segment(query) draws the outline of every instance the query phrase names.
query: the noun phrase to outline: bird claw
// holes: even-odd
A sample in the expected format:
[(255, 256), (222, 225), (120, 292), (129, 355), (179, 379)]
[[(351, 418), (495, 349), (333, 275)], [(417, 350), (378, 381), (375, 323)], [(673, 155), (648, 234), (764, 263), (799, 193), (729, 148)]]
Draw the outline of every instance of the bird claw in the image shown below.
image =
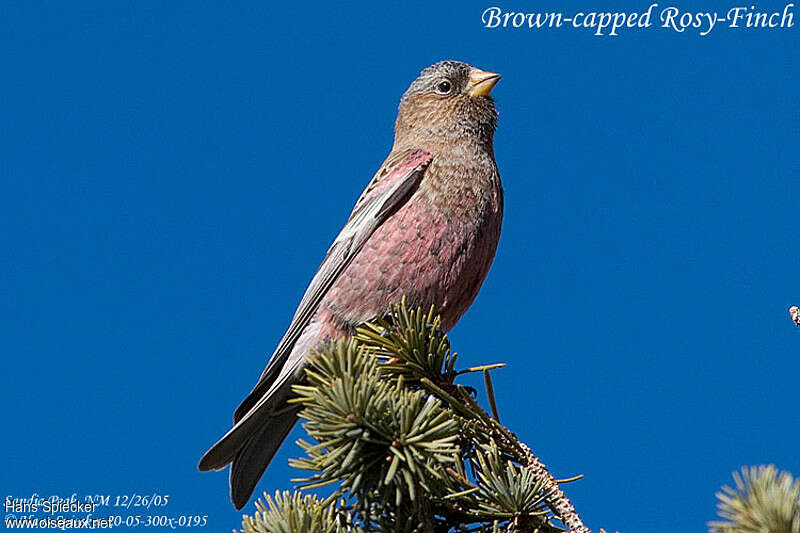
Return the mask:
[(428, 322), (427, 324), (426, 322), (426, 328), (430, 330), (433, 330), (436, 334), (440, 336), (444, 335), (444, 332), (440, 326), (435, 324), (435, 323)]

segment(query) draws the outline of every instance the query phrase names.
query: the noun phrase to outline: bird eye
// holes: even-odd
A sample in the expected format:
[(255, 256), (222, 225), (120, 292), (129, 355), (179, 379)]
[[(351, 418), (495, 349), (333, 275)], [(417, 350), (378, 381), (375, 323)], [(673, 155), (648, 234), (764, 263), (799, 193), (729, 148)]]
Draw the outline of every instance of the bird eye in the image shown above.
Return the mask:
[(442, 94), (449, 94), (452, 88), (452, 84), (449, 80), (445, 79), (437, 83), (435, 89), (437, 93)]

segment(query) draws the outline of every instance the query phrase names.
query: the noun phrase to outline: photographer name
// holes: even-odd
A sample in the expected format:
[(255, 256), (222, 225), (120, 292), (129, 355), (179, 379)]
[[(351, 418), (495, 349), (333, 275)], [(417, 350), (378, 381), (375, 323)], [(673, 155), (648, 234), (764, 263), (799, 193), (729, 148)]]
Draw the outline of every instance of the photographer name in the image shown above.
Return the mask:
[(73, 499), (66, 499), (54, 497), (49, 499), (35, 498), (15, 498), (8, 496), (5, 500), (3, 505), (5, 513), (37, 513), (42, 512), (47, 514), (66, 513), (94, 513), (97, 503), (87, 502), (83, 502)]
[(674, 6), (659, 8), (659, 4), (653, 3), (645, 11), (617, 12), (602, 12), (598, 11), (566, 13), (562, 12), (523, 12), (507, 11), (497, 7), (490, 7), (484, 10), (481, 16), (482, 26), (491, 30), (500, 28), (541, 30), (568, 27), (591, 30), (595, 36), (616, 36), (627, 29), (663, 28), (679, 33), (690, 31), (696, 32), (701, 36), (705, 36), (718, 27), (738, 29), (780, 29), (791, 28), (795, 25), (794, 16), (795, 3), (788, 3), (779, 11), (759, 9), (755, 6), (735, 6), (722, 13), (711, 11), (684, 11)]

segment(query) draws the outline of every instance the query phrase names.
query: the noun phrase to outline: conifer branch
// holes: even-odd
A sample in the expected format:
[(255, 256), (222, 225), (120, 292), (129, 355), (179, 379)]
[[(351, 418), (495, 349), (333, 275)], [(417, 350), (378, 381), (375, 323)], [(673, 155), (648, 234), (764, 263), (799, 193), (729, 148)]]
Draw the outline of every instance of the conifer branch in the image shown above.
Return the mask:
[[(255, 518), (244, 517), (244, 533), (317, 531), (321, 533), (374, 531), (558, 533), (555, 519), (575, 533), (590, 533), (557, 481), (534, 453), (500, 422), (490, 371), (504, 364), (482, 365), (458, 372), (455, 367), (457, 359), (434, 311), (408, 310), (404, 302), (385, 317), (379, 317), (359, 327), (350, 340), (336, 342), (310, 355), (306, 383), (293, 387), (304, 428), (314, 442), (298, 441), (306, 456), (289, 462), (309, 475), (297, 480), (305, 490), (330, 485), (335, 488), (328, 498), (321, 501), (300, 492), (279, 494), (259, 505)], [(459, 374), (483, 371), (491, 415), (477, 403), (473, 389), (454, 383)]]
[(761, 466), (743, 467), (740, 472), (734, 473), (735, 488), (726, 485), (716, 495), (718, 499), (718, 514), (723, 520), (708, 523), (710, 533), (800, 533), (800, 479), (794, 479), (789, 472), (779, 472), (774, 465)]

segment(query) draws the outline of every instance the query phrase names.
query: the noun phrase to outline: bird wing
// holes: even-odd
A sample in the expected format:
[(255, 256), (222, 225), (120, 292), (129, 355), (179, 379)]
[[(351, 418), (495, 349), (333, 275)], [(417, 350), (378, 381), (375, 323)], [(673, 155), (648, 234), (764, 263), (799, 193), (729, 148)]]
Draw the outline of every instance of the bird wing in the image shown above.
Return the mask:
[(199, 465), (201, 470), (219, 469), (231, 461), (239, 449), (259, 426), (264, 417), (256, 415), (267, 403), (274, 394), (285, 389), (286, 384), (302, 361), (302, 357), (296, 361), (286, 362), (294, 345), (314, 315), (326, 293), (377, 228), (404, 204), (417, 188), (433, 156), (429, 151), (410, 149), (391, 153), (368, 185), (357, 202), (346, 224), (334, 241), (304, 295), (288, 329), (277, 347), (254, 389), (236, 410), (233, 427), (204, 455)]
[(357, 201), (347, 222), (328, 250), (326, 256), (306, 291), (287, 331), (278, 346), (262, 376), (262, 380), (270, 371), (270, 366), (283, 366), (281, 358), (287, 356), (296, 341), (316, 311), (320, 302), (330, 288), (375, 230), (410, 197), (411, 193), (418, 187), (425, 170), (432, 160), (432, 154), (423, 150), (403, 150), (389, 155)]

